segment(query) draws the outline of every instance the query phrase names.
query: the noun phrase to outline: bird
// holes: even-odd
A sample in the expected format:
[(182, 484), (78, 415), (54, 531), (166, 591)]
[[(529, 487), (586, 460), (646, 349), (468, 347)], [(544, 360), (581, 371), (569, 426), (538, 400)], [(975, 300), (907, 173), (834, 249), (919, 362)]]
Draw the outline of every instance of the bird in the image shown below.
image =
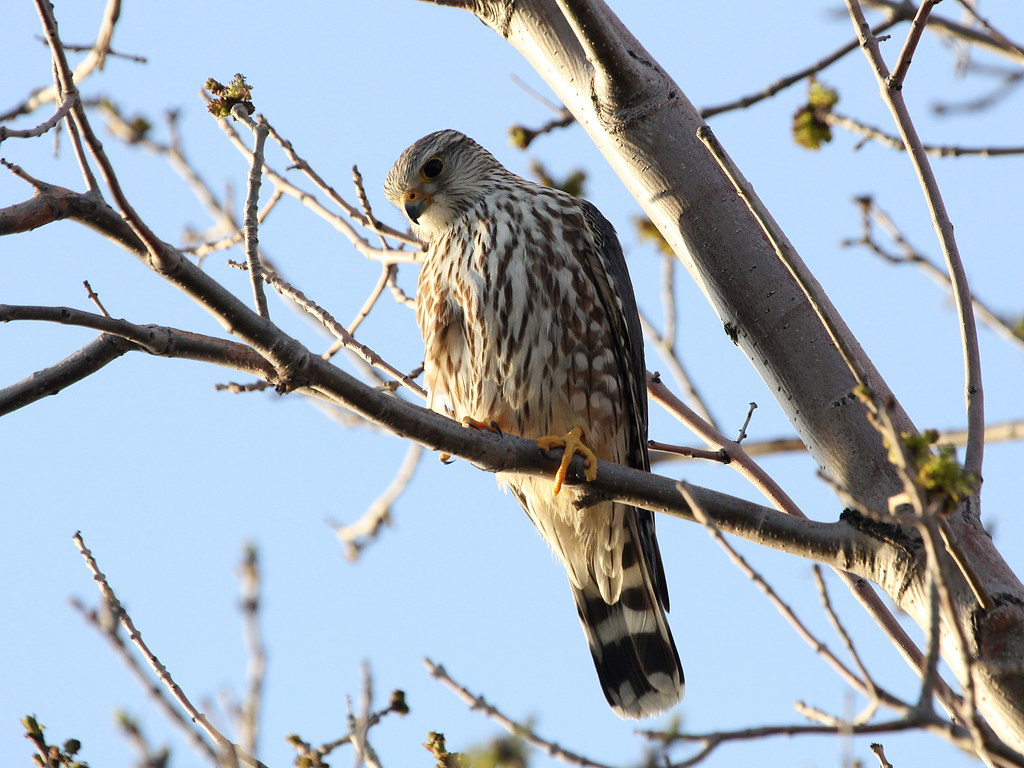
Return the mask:
[(429, 408), (475, 426), (537, 439), (539, 450), (565, 449), (555, 478), (499, 473), (499, 481), (509, 489), (564, 567), (604, 694), (615, 715), (631, 719), (653, 717), (673, 707), (683, 697), (684, 675), (666, 615), (670, 603), (652, 512), (618, 502), (602, 501), (582, 509), (561, 488), (576, 454), (583, 456), (586, 480), (595, 480), (599, 459), (649, 471), (647, 439), (648, 415), (643, 340), (635, 298), (616, 231), (593, 204), (557, 189), (535, 184), (507, 170), (490, 152), (461, 132), (443, 129), (419, 139), (401, 154), (385, 179), (384, 193), (408, 218), (425, 251), (417, 283), (416, 317), (424, 342), (424, 380)]

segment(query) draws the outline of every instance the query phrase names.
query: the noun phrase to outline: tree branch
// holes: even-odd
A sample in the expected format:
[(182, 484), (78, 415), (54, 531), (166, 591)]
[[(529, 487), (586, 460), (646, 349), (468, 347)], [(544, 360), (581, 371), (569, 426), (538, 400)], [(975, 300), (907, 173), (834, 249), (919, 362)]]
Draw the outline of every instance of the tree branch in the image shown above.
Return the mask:
[[(1024, 55), (1018, 47), (994, 36), (942, 17), (933, 15), (928, 20), (928, 29), (944, 36), (960, 40), (1006, 57), (1019, 63), (1024, 62)], [(907, 0), (866, 0), (865, 4), (870, 7), (898, 13), (913, 14), (915, 4)]]
[[(982, 383), (980, 354), (969, 286), (951, 223), (937, 182), (902, 95), (902, 78), (894, 82), (878, 47), (877, 39), (871, 33), (857, 0), (846, 0), (854, 27), (860, 37), (865, 56), (872, 65), (883, 99), (889, 108), (922, 186), (936, 232), (945, 257), (960, 323), (964, 361), (968, 436), (964, 465), (968, 471), (981, 476), (984, 447), (984, 399)], [(918, 35), (932, 5), (932, 0), (924, 0), (911, 37)], [(915, 46), (909, 41), (904, 50), (909, 56)], [(900, 70), (905, 74), (906, 66), (901, 56)]]
[[(16, 383), (0, 389), (0, 417), (48, 396), (55, 395), (64, 389), (90, 376), (129, 351), (140, 349), (136, 344), (121, 336), (104, 333), (84, 347), (63, 360)], [(0, 315), (5, 309), (0, 305)]]

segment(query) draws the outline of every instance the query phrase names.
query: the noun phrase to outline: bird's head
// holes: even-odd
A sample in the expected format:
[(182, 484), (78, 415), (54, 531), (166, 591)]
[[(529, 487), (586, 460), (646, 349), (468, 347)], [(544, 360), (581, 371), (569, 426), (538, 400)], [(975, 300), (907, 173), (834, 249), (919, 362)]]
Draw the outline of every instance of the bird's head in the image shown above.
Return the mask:
[(427, 135), (405, 150), (389, 172), (384, 185), (385, 195), (392, 203), (404, 211), (413, 224), (416, 231), (428, 236), (433, 232), (447, 229), (479, 199), (486, 194), (496, 178), (506, 172), (493, 156), (465, 135), (453, 130), (444, 130)]

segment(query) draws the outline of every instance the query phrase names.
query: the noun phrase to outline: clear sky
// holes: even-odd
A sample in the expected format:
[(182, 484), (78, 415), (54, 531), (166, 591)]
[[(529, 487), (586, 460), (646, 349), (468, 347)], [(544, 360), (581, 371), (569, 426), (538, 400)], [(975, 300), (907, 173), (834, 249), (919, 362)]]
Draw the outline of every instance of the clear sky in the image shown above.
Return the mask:
[[(515, 503), (465, 461), (446, 467), (428, 454), (393, 511), (393, 525), (356, 565), (346, 563), (325, 519), (353, 521), (390, 482), (408, 446), (371, 429), (346, 427), (299, 397), (216, 392), (214, 384), (242, 378), (228, 370), (137, 355), (125, 356), (88, 380), (0, 420), (0, 508), (4, 513), (0, 642), (0, 765), (27, 765), (29, 750), (17, 719), (35, 713), (55, 741), (77, 737), (92, 768), (132, 765), (132, 753), (112, 724), (115, 709), (132, 713), (155, 742), (171, 744), (176, 767), (199, 764), (105, 643), (68, 605), (70, 595), (95, 604), (97, 593), (70, 539), (80, 529), (143, 635), (184, 689), (222, 724), (222, 694), (241, 694), (245, 670), (235, 571), (246, 541), (258, 546), (263, 566), (263, 624), (269, 657), (261, 756), (269, 766), (291, 764), (290, 731), (318, 744), (345, 733), (346, 696), (359, 700), (362, 661), (372, 665), (379, 706), (394, 687), (406, 690), (411, 714), (382, 723), (370, 736), (386, 767), (432, 764), (420, 745), (431, 730), (444, 732), (453, 751), (477, 746), (499, 730), (425, 674), (424, 655), (444, 664), (458, 681), (560, 744), (604, 763), (637, 764), (644, 744), (604, 704), (562, 572)], [(639, 209), (578, 127), (541, 139), (526, 154), (508, 145), (509, 125), (544, 123), (551, 113), (515, 80), (546, 93), (543, 82), (505, 42), (469, 14), (406, 0), (333, 3), (125, 3), (113, 49), (147, 57), (144, 65), (117, 58), (82, 87), (86, 97), (108, 96), (128, 115), (145, 114), (165, 141), (164, 110), (177, 109), (185, 152), (214, 190), (243, 200), (247, 163), (227, 142), (196, 94), (207, 78), (246, 74), (260, 111), (325, 178), (347, 194), (351, 165), (359, 164), (378, 217), (402, 225), (379, 191), (388, 168), (404, 147), (430, 131), (451, 126), (473, 136), (520, 174), (537, 158), (556, 176), (587, 169), (586, 194), (619, 229), (641, 305), (657, 320), (661, 262), (632, 230)], [(788, 126), (805, 93), (799, 85), (754, 108), (714, 118), (715, 131), (817, 276), (919, 427), (950, 428), (965, 423), (957, 323), (945, 293), (916, 270), (891, 268), (839, 242), (860, 233), (853, 195), (873, 194), (922, 252), (938, 253), (926, 210), (906, 157), (843, 134), (818, 154), (794, 147)], [(658, 527), (674, 607), (670, 618), (687, 675), (688, 693), (677, 713), (694, 732), (799, 721), (795, 700), (841, 714), (861, 707), (697, 525), (666, 519)], [(833, 51), (853, 36), (841, 3), (651, 2), (610, 3), (698, 107), (749, 94)], [(88, 279), (113, 316), (220, 335), (216, 323), (139, 263), (76, 223), (0, 240), (0, 303), (91, 307), (81, 283)], [(1024, 278), (1024, 159), (934, 159), (974, 288), (997, 312), (1020, 313)], [(752, 400), (760, 405), (748, 430), (753, 440), (791, 434), (781, 411), (685, 274), (680, 274), (681, 350), (699, 386), (728, 433), (738, 429)], [(289, 200), (260, 230), (261, 245), (290, 280), (345, 322), (355, 315), (379, 272), (325, 223)], [(994, 87), (980, 76), (956, 77), (954, 53), (926, 35), (905, 89), (925, 141), (977, 146), (1019, 144), (1024, 111), (1020, 92), (985, 113), (935, 117), (933, 103), (966, 101)], [(209, 217), (163, 160), (104, 137), (129, 199), (159, 235), (172, 243), (211, 225)], [(31, 4), (10, 2), (3, 12), (0, 111), (49, 80), (49, 60)], [(1024, 532), (1019, 513), (1020, 444), (998, 444), (986, 453), (984, 511), (1002, 553), (1019, 574), (1024, 568)], [(852, 755), (870, 764), (869, 740), (815, 737), (724, 746), (707, 765), (831, 766)], [(0, 326), (0, 387), (50, 365), (94, 338), (91, 331), (26, 323)], [(818, 605), (809, 564), (741, 542), (739, 547), (833, 648), (840, 648)], [(1021, 418), (1022, 351), (981, 330), (989, 421)], [(914, 699), (915, 679), (834, 578), (832, 595), (874, 674), (896, 693)], [(402, 369), (414, 368), (423, 356), (412, 312), (386, 300), (361, 329), (359, 338)], [(857, 51), (821, 76), (840, 91), (842, 111), (891, 130), (864, 57)], [(841, 510), (805, 455), (764, 460), (811, 517), (834, 521)], [(55, 159), (52, 139), (4, 142), (0, 154), (48, 182), (83, 188), (64, 136)], [(964, 766), (974, 763), (930, 736), (882, 737), (893, 764)], [(95, 38), (102, 2), (58, 3), (64, 41), (85, 45)], [(727, 467), (674, 463), (664, 472), (757, 500)], [(273, 299), (273, 316), (317, 351), (328, 344), (310, 324)], [(986, 2), (985, 13), (1015, 39), (1024, 38), (1024, 21), (1015, 2)], [(234, 252), (210, 256), (205, 268), (242, 296), (250, 295), (245, 275), (224, 265)], [(651, 437), (668, 442), (696, 443), (671, 421), (655, 413)], [(27, 199), (31, 190), (0, 172), (0, 207)], [(412, 293), (416, 271), (404, 268), (401, 282)], [(906, 27), (884, 49), (894, 59)], [(288, 161), (272, 150), (269, 162), (282, 172)], [(34, 125), (45, 109), (14, 127)], [(533, 766), (554, 764), (535, 753)]]

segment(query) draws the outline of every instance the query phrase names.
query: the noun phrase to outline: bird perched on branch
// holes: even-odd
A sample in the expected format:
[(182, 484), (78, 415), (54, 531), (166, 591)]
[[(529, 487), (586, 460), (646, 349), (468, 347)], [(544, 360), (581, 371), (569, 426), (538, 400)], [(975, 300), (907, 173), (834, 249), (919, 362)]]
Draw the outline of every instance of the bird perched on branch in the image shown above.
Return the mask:
[(418, 282), (417, 318), (425, 343), (425, 378), (430, 407), (475, 427), (485, 426), (536, 439), (540, 450), (565, 449), (555, 480), (514, 474), (500, 475), (564, 566), (605, 695), (617, 715), (632, 718), (651, 717), (672, 707), (683, 695), (683, 672), (666, 618), (669, 601), (652, 512), (615, 502), (601, 502), (581, 510), (560, 490), (575, 454), (583, 455), (587, 479), (595, 479), (598, 459), (649, 470), (644, 353), (639, 318), (622, 251), (612, 226), (592, 204), (563, 192), (533, 184), (507, 170), (485, 149), (459, 131), (443, 130), (420, 139), (401, 155), (386, 178), (385, 195), (410, 218), (414, 233), (425, 242), (425, 258)]

